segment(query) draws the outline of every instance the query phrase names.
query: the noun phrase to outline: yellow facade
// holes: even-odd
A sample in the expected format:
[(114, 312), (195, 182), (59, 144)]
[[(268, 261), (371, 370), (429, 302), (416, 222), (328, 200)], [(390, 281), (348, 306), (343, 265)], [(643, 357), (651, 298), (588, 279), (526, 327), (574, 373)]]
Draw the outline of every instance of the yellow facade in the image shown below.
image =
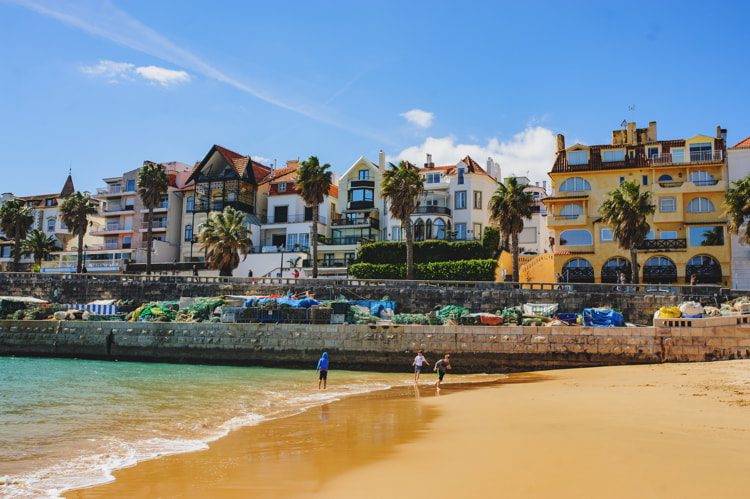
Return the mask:
[[(624, 271), (630, 276), (629, 263), (618, 259), (630, 260), (630, 250), (618, 247), (607, 226), (602, 224), (599, 209), (609, 193), (624, 181), (634, 181), (651, 194), (656, 213), (648, 219), (652, 232), (638, 252), (640, 282), (689, 284), (691, 274), (696, 274), (700, 283), (713, 283), (731, 286), (731, 256), (723, 205), (724, 196), (727, 186), (727, 167), (724, 141), (721, 128), (715, 137), (700, 135), (684, 140), (655, 141), (656, 126), (653, 122), (648, 129), (640, 129), (629, 136), (618, 134), (619, 141), (610, 145), (564, 147), (564, 138), (558, 137), (558, 157), (550, 175), (554, 194), (544, 201), (548, 208), (548, 225), (555, 238), (554, 257), (554, 276), (545, 276), (552, 279), (560, 273), (565, 280), (583, 282), (614, 282), (619, 271)], [(636, 130), (633, 123), (627, 129)]]

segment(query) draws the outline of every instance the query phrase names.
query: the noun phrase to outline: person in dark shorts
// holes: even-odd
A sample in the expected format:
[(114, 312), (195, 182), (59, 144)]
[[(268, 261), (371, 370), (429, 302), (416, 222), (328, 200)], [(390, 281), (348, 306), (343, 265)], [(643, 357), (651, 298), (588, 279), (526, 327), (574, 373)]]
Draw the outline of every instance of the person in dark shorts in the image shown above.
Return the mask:
[(316, 370), (319, 372), (319, 384), (318, 388), (326, 389), (327, 385), (327, 377), (329, 366), (328, 352), (324, 352), (318, 362)]
[(434, 370), (438, 375), (438, 379), (435, 383), (435, 387), (439, 390), (442, 382), (447, 371), (452, 368), (450, 364), (450, 354), (446, 354), (443, 359), (438, 360), (435, 365)]

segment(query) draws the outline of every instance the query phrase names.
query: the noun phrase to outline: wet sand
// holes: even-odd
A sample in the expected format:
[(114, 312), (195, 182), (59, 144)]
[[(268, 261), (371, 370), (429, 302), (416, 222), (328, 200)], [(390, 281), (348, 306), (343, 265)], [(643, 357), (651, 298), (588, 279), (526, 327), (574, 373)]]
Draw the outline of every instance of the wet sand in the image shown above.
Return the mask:
[(750, 478), (750, 360), (700, 364), (674, 364), (577, 369), (513, 376), (505, 383), (470, 390), (448, 385), (438, 397), (431, 388), (393, 390), (349, 398), (291, 417), (241, 429), (214, 443), (205, 451), (165, 457), (116, 472), (114, 483), (68, 493), (67, 497), (410, 497), (418, 496), (489, 497), (747, 497)]

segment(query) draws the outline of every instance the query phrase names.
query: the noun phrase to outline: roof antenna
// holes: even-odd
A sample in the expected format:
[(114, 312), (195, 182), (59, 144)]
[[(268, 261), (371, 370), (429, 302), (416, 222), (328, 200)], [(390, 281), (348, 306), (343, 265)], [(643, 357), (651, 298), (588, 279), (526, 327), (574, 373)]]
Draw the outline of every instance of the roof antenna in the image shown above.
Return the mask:
[(627, 125), (627, 121), (625, 118), (620, 124), (621, 127), (625, 128)]

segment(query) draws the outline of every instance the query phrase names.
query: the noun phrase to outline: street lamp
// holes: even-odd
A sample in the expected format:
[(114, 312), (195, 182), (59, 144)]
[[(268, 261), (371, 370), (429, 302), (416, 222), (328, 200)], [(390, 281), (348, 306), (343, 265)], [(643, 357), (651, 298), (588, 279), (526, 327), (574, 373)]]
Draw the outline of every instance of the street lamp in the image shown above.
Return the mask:
[(82, 273), (87, 273), (86, 264), (86, 253), (88, 249), (88, 245), (85, 244), (83, 248), (83, 258), (82, 269)]

